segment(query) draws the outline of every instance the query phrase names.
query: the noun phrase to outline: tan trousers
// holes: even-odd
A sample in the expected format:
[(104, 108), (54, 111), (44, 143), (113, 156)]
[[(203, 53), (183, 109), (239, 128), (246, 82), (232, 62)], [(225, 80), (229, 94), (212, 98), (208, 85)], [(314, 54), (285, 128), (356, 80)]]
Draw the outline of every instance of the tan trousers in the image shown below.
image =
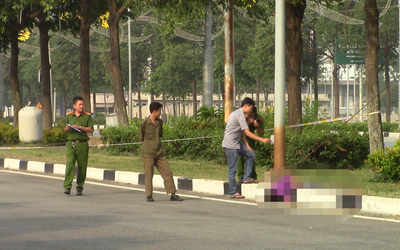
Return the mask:
[(145, 189), (146, 197), (152, 197), (153, 189), (153, 183), (152, 181), (154, 173), (154, 166), (156, 167), (164, 181), (164, 186), (166, 190), (167, 193), (176, 193), (176, 188), (174, 183), (173, 176), (171, 169), (167, 161), (165, 156), (157, 159), (153, 158), (142, 158), (144, 163), (145, 179)]

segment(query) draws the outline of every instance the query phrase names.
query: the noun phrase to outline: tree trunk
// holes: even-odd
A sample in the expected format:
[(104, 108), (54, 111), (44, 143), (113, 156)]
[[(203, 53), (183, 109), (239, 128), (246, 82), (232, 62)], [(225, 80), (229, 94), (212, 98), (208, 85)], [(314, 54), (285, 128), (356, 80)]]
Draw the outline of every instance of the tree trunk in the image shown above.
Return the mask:
[(31, 86), (30, 85), (26, 85), (28, 86), (24, 86), (26, 87), (28, 92), (27, 95), (27, 102), (31, 102), (32, 103), (31, 106), (33, 104), (31, 98), (32, 100), (32, 93)]
[(390, 100), (390, 84), (389, 67), (389, 60), (387, 59), (385, 59), (385, 83), (386, 91), (385, 89), (386, 97), (385, 103), (386, 105), (386, 122), (391, 122), (391, 117)]
[(138, 97), (139, 113), (139, 118), (142, 119), (142, 113), (141, 98), (141, 89), (140, 80), (140, 76), (138, 76), (137, 81), (136, 85), (137, 84)]
[(224, 83), (222, 83), (219, 85), (220, 91), (221, 89), (222, 103), (223, 107), (225, 107), (225, 92)]
[(49, 62), (49, 40), (50, 38), (48, 33), (49, 31), (49, 27), (46, 21), (47, 13), (41, 11), (38, 16), (39, 21), (38, 25), (40, 36), (40, 50), (41, 62), (42, 82), (43, 104), (42, 102), (43, 110), (43, 129), (52, 129), (52, 117), (51, 100), (50, 71), (51, 66)]
[(14, 114), (14, 126), (17, 127), (19, 122), (18, 113), (21, 108), (21, 96), (18, 77), (18, 58), (19, 54), (18, 39), (18, 34), (19, 30), (17, 26), (11, 25), (10, 30), (11, 55), (11, 61), (10, 78), (13, 98)]
[[(365, 59), (366, 73), (366, 79), (367, 111), (368, 113), (380, 110), (379, 84), (378, 73), (378, 60), (379, 38), (379, 28), (377, 3), (376, 0), (366, 0), (364, 8), (366, 19), (365, 17), (366, 37), (366, 55)], [(373, 114), (368, 117), (368, 124), (370, 143), (370, 153), (383, 148), (383, 137), (382, 132), (381, 113)]]
[(66, 117), (66, 94), (64, 94), (61, 96), (61, 100), (62, 106), (64, 107), (63, 109), (63, 113), (62, 111), (61, 116)]
[(118, 9), (116, 0), (107, 0), (109, 9), (109, 20), (108, 20), (110, 36), (111, 67), (112, 73), (113, 90), (114, 94), (115, 106), (116, 114), (117, 112), (118, 123), (123, 126), (127, 126), (129, 124), (127, 114), (123, 89), (121, 70), (121, 63), (119, 41), (119, 21), (121, 17), (123, 12), (127, 9), (127, 6), (124, 6)]
[(176, 97), (173, 97), (173, 115), (176, 116)]
[(312, 32), (313, 32), (311, 40), (312, 49), (311, 50), (312, 59), (313, 71), (313, 75), (314, 97), (314, 101), (317, 100), (318, 100), (318, 54), (316, 40), (316, 31), (314, 25), (312, 25)]
[(186, 105), (185, 101), (185, 97), (182, 97), (181, 101), (182, 109), (182, 115), (185, 116), (186, 116), (186, 107), (185, 103)]
[[(236, 107), (240, 107), (241, 105), (241, 90), (239, 87), (237, 91), (237, 96), (238, 98)], [(234, 102), (233, 102), (234, 104), (236, 103)]]
[(256, 79), (256, 105), (259, 110), (260, 108), (260, 81), (258, 77)]
[(268, 92), (266, 88), (264, 91), (264, 102), (265, 100), (264, 108), (266, 109), (268, 106)]
[(79, 35), (80, 37), (80, 84), (81, 96), (85, 101), (84, 111), (91, 113), (90, 90), (90, 72), (89, 74), (90, 63), (89, 37), (90, 25), (92, 21), (90, 17), (90, 12), (92, 0), (82, 0), (81, 3), (80, 17), (81, 19)]
[(301, 74), (302, 40), (301, 31), (301, 23), (303, 18), (306, 5), (306, 0), (301, 0), (295, 3), (291, 3), (285, 0), (286, 22), (286, 42), (285, 40), (286, 56), (287, 79), (288, 85), (288, 96), (289, 124), (292, 125), (302, 122), (302, 113), (301, 90), (301, 82), (300, 78)]
[(96, 92), (93, 92), (93, 118), (96, 118)]
[[(193, 80), (192, 83), (193, 99), (193, 117), (197, 112), (197, 99), (196, 84), (196, 80)], [(204, 103), (204, 98), (203, 101)], [(212, 104), (211, 107), (213, 106)], [(212, 99), (211, 100), (212, 102)]]
[(334, 117), (337, 118), (340, 116), (339, 111), (340, 104), (339, 103), (339, 94), (340, 96), (339, 89), (338, 70), (338, 65), (336, 64), (334, 64), (334, 68), (332, 73), (333, 75), (333, 90), (334, 90), (332, 94), (333, 95), (332, 98), (334, 98), (334, 104), (333, 102), (334, 110)]
[(167, 102), (166, 104), (165, 94), (162, 94), (162, 100), (163, 104), (162, 102), (163, 106), (163, 114), (166, 114), (166, 108)]
[(177, 111), (178, 109), (177, 114), (179, 117), (181, 114), (181, 100), (179, 96), (178, 98), (178, 102), (177, 109), (178, 107)]

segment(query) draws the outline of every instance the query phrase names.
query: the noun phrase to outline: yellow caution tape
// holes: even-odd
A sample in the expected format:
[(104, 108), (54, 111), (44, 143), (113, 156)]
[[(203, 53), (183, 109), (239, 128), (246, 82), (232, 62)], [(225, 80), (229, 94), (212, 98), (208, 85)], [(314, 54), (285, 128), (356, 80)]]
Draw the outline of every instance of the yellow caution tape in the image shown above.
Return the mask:
[[(358, 117), (362, 116), (366, 116), (380, 113), (380, 111), (374, 111), (376, 112), (372, 112), (362, 115), (356, 115), (343, 117), (335, 118), (324, 120), (311, 122), (300, 124), (285, 126), (286, 128), (290, 128), (306, 126), (318, 124), (325, 123), (334, 122), (338, 121), (347, 120)], [(266, 131), (270, 131), (275, 129), (273, 128), (269, 129), (264, 130)]]

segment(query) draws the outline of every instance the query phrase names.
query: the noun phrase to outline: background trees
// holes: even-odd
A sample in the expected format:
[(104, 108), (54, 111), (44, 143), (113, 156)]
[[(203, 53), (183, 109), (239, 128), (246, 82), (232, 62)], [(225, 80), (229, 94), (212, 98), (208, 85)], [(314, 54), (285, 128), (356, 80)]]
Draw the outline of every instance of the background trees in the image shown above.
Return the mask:
[[(202, 37), (204, 33), (204, 21), (205, 7), (211, 3), (215, 22), (212, 34), (216, 35), (221, 25), (221, 15), (225, 7), (224, 1), (181, 1), (175, 0), (167, 2), (159, 1), (110, 0), (106, 2), (93, 0), (73, 1), (35, 1), (36, 6), (27, 0), (14, 2), (8, 1), (0, 5), (0, 11), (4, 16), (0, 23), (2, 47), (7, 47), (12, 42), (9, 51), (12, 63), (5, 57), (4, 63), (11, 70), (6, 70), (6, 89), (13, 94), (13, 102), (21, 103), (21, 99), (39, 99), (48, 108), (45, 98), (49, 99), (48, 70), (51, 66), (53, 74), (53, 85), (62, 96), (62, 105), (64, 109), (72, 95), (86, 95), (90, 92), (114, 90), (116, 104), (116, 108), (121, 124), (127, 124), (125, 102), (128, 79), (127, 25), (128, 15), (132, 18), (132, 37), (142, 37), (132, 44), (132, 74), (137, 93), (144, 91), (151, 94), (162, 95), (182, 101), (201, 93)], [(291, 124), (300, 122), (302, 105), (301, 92), (302, 83), (313, 81), (314, 93), (317, 97), (318, 80), (321, 76), (321, 60), (333, 60), (335, 52), (335, 39), (341, 49), (355, 48), (365, 50), (366, 28), (361, 24), (365, 18), (365, 14), (360, 7), (360, 3), (346, 2), (342, 5), (324, 6), (336, 11), (336, 21), (325, 17), (324, 12), (306, 11), (307, 4), (313, 8), (312, 1), (287, 1), (287, 7), (287, 80), (289, 96), (289, 120)], [(265, 22), (267, 16), (271, 16), (269, 2), (259, 0), (256, 4), (252, 1), (235, 1), (235, 50), (236, 94), (247, 92), (256, 93), (257, 106), (263, 106), (257, 94), (263, 91), (267, 99), (273, 83), (274, 42), (273, 38), (274, 30), (273, 22)], [(381, 17), (380, 39), (387, 63), (384, 71), (388, 72), (397, 46), (397, 28), (392, 25), (397, 19), (397, 8), (389, 8), (388, 13)], [(213, 41), (214, 49), (214, 93), (223, 92), (224, 58), (223, 36), (214, 36)], [(32, 52), (26, 53), (26, 45), (40, 47), (43, 52), (47, 49), (46, 40), (50, 45), (50, 52), (52, 56), (52, 65), (46, 62), (46, 53), (40, 53), (43, 59), (39, 62), (39, 53)], [(31, 31), (31, 37), (25, 42), (15, 42), (15, 38), (26, 28)], [(333, 72), (335, 87), (334, 99), (338, 98), (337, 70), (344, 65), (335, 65)], [(176, 30), (182, 28), (197, 39), (182, 39)], [(35, 24), (43, 25), (41, 34), (48, 34), (41, 43), (37, 31), (33, 28)], [(101, 23), (100, 17), (109, 24), (108, 30), (95, 25)], [(43, 86), (39, 85), (35, 79), (41, 69)], [(335, 104), (336, 116), (339, 116), (339, 108), (337, 100)], [(16, 64), (16, 55), (21, 55), (19, 64), (23, 69)], [(378, 6), (385, 6), (386, 2), (378, 0)], [(151, 72), (150, 79), (145, 78), (146, 72)], [(345, 19), (338, 22), (338, 16)], [(94, 58), (89, 65), (89, 57)], [(76, 45), (81, 46), (78, 52)], [(24, 50), (19, 54), (20, 47)], [(177, 114), (186, 112), (181, 110)]]

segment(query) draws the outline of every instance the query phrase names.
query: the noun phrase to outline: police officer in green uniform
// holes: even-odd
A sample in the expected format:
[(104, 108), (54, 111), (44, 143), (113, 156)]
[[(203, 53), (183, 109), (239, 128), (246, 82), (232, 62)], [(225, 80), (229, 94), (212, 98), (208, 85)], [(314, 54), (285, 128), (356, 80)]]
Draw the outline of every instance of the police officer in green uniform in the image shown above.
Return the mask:
[[(256, 131), (259, 136), (262, 137), (264, 136), (264, 127), (263, 118), (257, 113), (257, 109), (255, 106), (252, 111), (252, 113), (247, 119), (249, 126), (249, 131), (253, 133)], [(239, 156), (238, 161), (237, 175), (239, 180), (239, 182), (243, 182), (244, 170), (245, 160), (243, 156)], [(256, 169), (255, 171), (255, 166), (256, 162), (254, 160), (250, 181), (245, 183), (258, 183)], [(246, 137), (246, 139), (250, 147), (251, 147), (254, 151), (256, 142), (252, 139), (248, 137)]]
[(82, 195), (83, 186), (85, 182), (86, 176), (89, 149), (87, 133), (91, 133), (94, 131), (92, 118), (90, 113), (84, 112), (84, 101), (82, 97), (75, 97), (73, 100), (74, 111), (67, 114), (66, 121), (67, 124), (64, 130), (68, 133), (67, 141), (67, 160), (64, 184), (64, 193), (68, 195), (70, 194), (72, 183), (74, 177), (75, 163), (78, 162), (78, 171), (77, 178), (76, 195)]

